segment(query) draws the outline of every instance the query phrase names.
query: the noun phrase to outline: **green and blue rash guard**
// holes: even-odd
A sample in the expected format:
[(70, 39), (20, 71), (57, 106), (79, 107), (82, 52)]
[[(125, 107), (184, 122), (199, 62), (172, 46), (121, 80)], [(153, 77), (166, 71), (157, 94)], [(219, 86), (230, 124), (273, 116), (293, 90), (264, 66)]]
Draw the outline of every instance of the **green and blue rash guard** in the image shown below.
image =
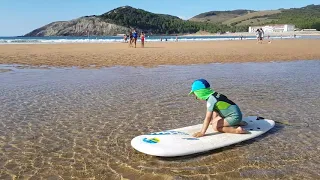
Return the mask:
[(215, 111), (219, 113), (223, 118), (234, 116), (242, 117), (242, 114), (239, 107), (236, 104), (230, 100), (224, 95), (216, 92), (215, 92), (209, 96), (207, 100), (207, 110), (211, 112)]

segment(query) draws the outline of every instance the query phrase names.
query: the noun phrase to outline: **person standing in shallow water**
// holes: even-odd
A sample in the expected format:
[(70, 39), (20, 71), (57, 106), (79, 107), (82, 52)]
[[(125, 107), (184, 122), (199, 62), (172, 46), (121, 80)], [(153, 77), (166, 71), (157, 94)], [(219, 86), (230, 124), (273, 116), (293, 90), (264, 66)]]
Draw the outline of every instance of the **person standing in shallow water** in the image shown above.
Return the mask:
[(128, 36), (125, 34), (124, 37), (124, 42), (127, 43)]
[(136, 47), (136, 46), (138, 35), (137, 31), (134, 29), (133, 34), (132, 32), (133, 35), (133, 39), (135, 49)]
[(264, 31), (261, 27), (260, 30), (260, 34), (261, 32), (260, 40), (262, 44), (264, 36)]
[(249, 132), (240, 126), (248, 125), (245, 121), (242, 121), (242, 113), (240, 109), (234, 102), (230, 100), (224, 95), (216, 92), (210, 88), (210, 84), (204, 79), (199, 79), (194, 81), (191, 87), (191, 92), (188, 94), (195, 94), (196, 98), (201, 100), (206, 101), (207, 106), (207, 110), (206, 115), (201, 131), (194, 133), (193, 136), (198, 138), (204, 136), (210, 124), (212, 124), (213, 129), (220, 132), (227, 133), (244, 134)]
[(129, 34), (129, 47), (132, 47), (133, 37), (133, 35), (131, 31)]
[(260, 43), (261, 34), (260, 29), (257, 29), (256, 32), (257, 43)]
[(145, 36), (144, 32), (141, 32), (140, 39), (141, 37), (141, 47), (144, 48)]

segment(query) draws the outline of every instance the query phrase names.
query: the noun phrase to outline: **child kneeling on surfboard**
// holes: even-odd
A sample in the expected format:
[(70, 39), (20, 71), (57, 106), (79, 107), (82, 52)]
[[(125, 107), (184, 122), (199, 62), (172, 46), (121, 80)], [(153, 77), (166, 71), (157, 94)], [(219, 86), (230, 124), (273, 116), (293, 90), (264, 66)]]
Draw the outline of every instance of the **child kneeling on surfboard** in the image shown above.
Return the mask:
[(190, 94), (194, 94), (197, 99), (204, 100), (207, 102), (207, 111), (206, 115), (201, 131), (192, 135), (195, 137), (200, 137), (204, 136), (211, 121), (214, 130), (217, 131), (227, 133), (233, 133), (240, 134), (249, 133), (245, 129), (240, 126), (246, 125), (246, 121), (242, 121), (242, 114), (239, 107), (235, 103), (230, 100), (224, 95), (216, 92), (210, 88), (210, 84), (204, 79), (199, 79), (194, 81), (192, 85)]

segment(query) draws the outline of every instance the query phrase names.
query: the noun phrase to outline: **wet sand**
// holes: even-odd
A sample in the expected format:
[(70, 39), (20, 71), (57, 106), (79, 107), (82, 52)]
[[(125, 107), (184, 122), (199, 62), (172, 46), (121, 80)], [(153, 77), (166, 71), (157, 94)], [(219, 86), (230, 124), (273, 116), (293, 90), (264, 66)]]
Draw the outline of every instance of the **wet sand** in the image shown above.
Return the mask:
[(316, 60), (320, 59), (320, 40), (274, 40), (269, 45), (266, 40), (263, 44), (256, 44), (254, 40), (236, 41), (222, 41), (200, 42), (179, 42), (171, 43), (167, 42), (157, 43), (150, 43), (146, 42), (145, 48), (141, 48), (139, 43), (136, 48), (128, 48), (128, 44), (124, 43), (96, 44), (57, 44), (3, 45), (0, 46), (0, 64), (12, 64), (33, 65), (37, 66), (41, 65), (54, 66), (69, 66), (88, 67), (92, 66), (96, 67), (111, 66), (147, 66), (203, 64), (210, 63), (249, 62), (287, 61), (304, 60)]

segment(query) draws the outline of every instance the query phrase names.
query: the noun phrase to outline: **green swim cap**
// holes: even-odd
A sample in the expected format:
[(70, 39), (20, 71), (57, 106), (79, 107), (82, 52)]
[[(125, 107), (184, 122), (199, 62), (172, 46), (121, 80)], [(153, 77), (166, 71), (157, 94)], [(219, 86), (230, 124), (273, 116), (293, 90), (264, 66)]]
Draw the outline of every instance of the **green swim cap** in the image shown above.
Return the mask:
[(210, 88), (204, 88), (206, 89), (201, 89), (194, 91), (194, 93), (197, 97), (198, 98), (202, 100), (206, 100), (215, 92)]

